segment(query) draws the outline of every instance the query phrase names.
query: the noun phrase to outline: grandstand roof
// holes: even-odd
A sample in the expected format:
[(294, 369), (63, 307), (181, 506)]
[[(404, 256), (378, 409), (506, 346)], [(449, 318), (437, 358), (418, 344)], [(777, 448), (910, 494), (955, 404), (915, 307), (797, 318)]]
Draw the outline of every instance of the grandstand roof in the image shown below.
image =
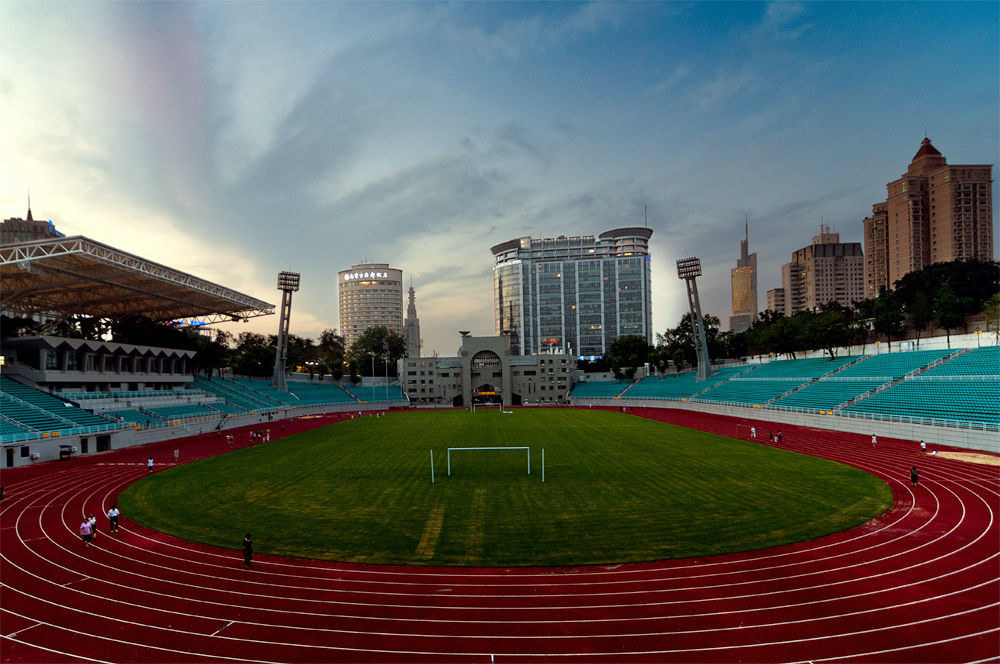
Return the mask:
[(155, 321), (163, 321), (190, 318), (209, 323), (221, 322), (273, 314), (274, 305), (194, 276), (142, 258), (81, 236), (48, 239), (0, 246), (0, 295), (3, 311), (16, 315), (64, 319), (76, 313), (115, 319), (143, 316)]

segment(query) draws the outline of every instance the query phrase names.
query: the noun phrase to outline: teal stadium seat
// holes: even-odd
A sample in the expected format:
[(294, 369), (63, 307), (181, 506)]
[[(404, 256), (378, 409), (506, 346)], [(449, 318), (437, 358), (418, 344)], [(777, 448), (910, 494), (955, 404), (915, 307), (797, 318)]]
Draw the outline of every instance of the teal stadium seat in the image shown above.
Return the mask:
[(889, 353), (869, 356), (865, 359), (836, 373), (837, 378), (875, 378), (879, 377), (896, 378), (901, 378), (907, 374), (943, 358), (954, 352), (950, 350), (930, 350)]
[[(742, 365), (735, 367), (729, 367), (713, 370), (713, 374), (703, 381), (696, 381), (697, 372), (687, 372), (672, 376), (644, 378), (630, 388), (624, 396), (629, 399), (650, 399), (679, 400), (688, 399), (698, 393), (727, 380), (747, 370), (747, 366)], [(572, 397), (577, 398), (575, 389)]]
[(624, 381), (588, 381), (576, 383), (571, 390), (570, 399), (610, 399), (619, 396), (630, 384)]

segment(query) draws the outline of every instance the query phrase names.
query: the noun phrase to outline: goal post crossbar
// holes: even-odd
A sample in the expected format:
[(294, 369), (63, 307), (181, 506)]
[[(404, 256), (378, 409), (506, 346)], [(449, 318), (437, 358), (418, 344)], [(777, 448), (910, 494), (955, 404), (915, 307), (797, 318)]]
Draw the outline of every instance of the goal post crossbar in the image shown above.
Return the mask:
[(447, 448), (447, 470), (449, 477), (451, 474), (451, 455), (452, 451), (496, 450), (525, 450), (527, 458), (527, 471), (530, 476), (531, 468), (530, 447), (526, 446), (494, 446), (492, 447), (451, 447)]

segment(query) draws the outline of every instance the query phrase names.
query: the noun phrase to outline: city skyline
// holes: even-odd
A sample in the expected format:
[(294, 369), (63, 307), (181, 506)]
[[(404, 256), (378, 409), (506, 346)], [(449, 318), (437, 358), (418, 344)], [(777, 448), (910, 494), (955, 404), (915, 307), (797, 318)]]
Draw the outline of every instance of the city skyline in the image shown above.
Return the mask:
[[(705, 268), (699, 287), (705, 311), (727, 321), (730, 312), (733, 241), (749, 213), (761, 293), (780, 285), (780, 265), (825, 223), (848, 242), (863, 240), (863, 222), (926, 135), (954, 163), (998, 165), (997, 5), (993, 3), (918, 3), (310, 4), (161, 3), (51, 4), (12, 2), (0, 4), (0, 206), (3, 218), (25, 216), (30, 188), (35, 219), (50, 219), (67, 235), (83, 235), (275, 303), (274, 274), (285, 269), (303, 273), (290, 332), (315, 339), (324, 328), (338, 328), (337, 271), (368, 259), (404, 269), (420, 296), (424, 354), (453, 355), (461, 329), (493, 333), (491, 246), (512, 237), (596, 234), (607, 228), (642, 225), (645, 205), (652, 236), (653, 333), (675, 326), (686, 309), (683, 285), (672, 272), (676, 258), (699, 255)], [(269, 316), (231, 329), (274, 333), (278, 322)]]

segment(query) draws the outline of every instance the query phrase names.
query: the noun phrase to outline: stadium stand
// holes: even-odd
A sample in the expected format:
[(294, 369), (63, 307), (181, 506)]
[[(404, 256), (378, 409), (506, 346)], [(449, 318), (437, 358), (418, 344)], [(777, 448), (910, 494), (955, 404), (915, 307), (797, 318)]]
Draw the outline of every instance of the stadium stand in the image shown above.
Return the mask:
[(148, 411), (166, 420), (173, 420), (204, 416), (209, 415), (217, 415), (216, 411), (210, 409), (198, 404), (185, 404), (173, 406), (164, 406), (146, 409)]
[[(629, 399), (655, 399), (678, 400), (688, 399), (706, 389), (747, 371), (748, 367), (742, 366), (728, 367), (715, 370), (711, 376), (704, 381), (696, 381), (697, 372), (687, 372), (672, 376), (643, 378), (630, 388), (627, 393)], [(577, 397), (574, 389), (573, 398)]]
[(405, 398), (400, 387), (396, 385), (384, 386), (362, 386), (350, 385), (343, 388), (359, 401), (368, 403), (383, 402), (404, 401)]
[(874, 379), (825, 379), (809, 384), (790, 394), (775, 401), (772, 405), (778, 407), (787, 407), (797, 409), (832, 410), (860, 396), (885, 384), (885, 379), (876, 378)]
[(929, 379), (915, 378), (901, 381), (897, 384), (847, 407), (845, 411), (875, 415), (892, 419), (906, 418), (939, 420), (1000, 425), (1000, 380), (982, 380), (966, 378), (956, 379)]
[(226, 414), (235, 415), (244, 414), (243, 410), (237, 407), (222, 401), (215, 401), (202, 404), (204, 406), (213, 409), (218, 412)]
[(246, 412), (259, 411), (271, 411), (280, 408), (279, 404), (275, 403), (231, 380), (219, 379), (210, 380), (195, 376), (194, 385), (200, 390), (213, 394), (225, 402)]
[(926, 351), (913, 351), (871, 355), (857, 363), (844, 368), (835, 375), (839, 378), (900, 378), (914, 371), (918, 370), (955, 352), (951, 350), (930, 350)]
[(318, 405), (328, 405), (357, 403), (357, 399), (336, 385), (329, 385), (299, 382), (288, 382), (287, 387), (299, 400), (299, 405), (305, 406)]
[(570, 396), (571, 399), (608, 399), (617, 397), (630, 386), (628, 382), (610, 381), (587, 381), (576, 383), (573, 387)]
[(1000, 347), (989, 347), (972, 349), (956, 357), (929, 369), (920, 375), (923, 377), (942, 376), (989, 376), (1000, 377)]
[(754, 379), (765, 378), (788, 379), (815, 379), (832, 373), (853, 362), (857, 361), (860, 356), (845, 356), (832, 359), (826, 357), (788, 360), (777, 360), (758, 366), (745, 374), (740, 378)]
[[(6, 377), (0, 377), (0, 419), (6, 420), (24, 431), (34, 432), (66, 434), (116, 429), (121, 427), (103, 417), (77, 407), (67, 402)], [(8, 435), (21, 435), (14, 429)]]
[(714, 386), (707, 391), (691, 399), (693, 401), (725, 403), (734, 403), (748, 405), (763, 405), (808, 382), (800, 379), (751, 380), (733, 379)]
[(144, 412), (134, 409), (120, 409), (112, 411), (106, 411), (105, 415), (109, 417), (125, 423), (134, 424), (139, 427), (148, 428), (164, 426), (169, 424), (153, 413)]
[(237, 377), (233, 377), (232, 382), (241, 386), (259, 398), (262, 398), (276, 407), (283, 405), (288, 406), (298, 405), (298, 400), (293, 394), (274, 388), (268, 380), (264, 379), (256, 379)]

